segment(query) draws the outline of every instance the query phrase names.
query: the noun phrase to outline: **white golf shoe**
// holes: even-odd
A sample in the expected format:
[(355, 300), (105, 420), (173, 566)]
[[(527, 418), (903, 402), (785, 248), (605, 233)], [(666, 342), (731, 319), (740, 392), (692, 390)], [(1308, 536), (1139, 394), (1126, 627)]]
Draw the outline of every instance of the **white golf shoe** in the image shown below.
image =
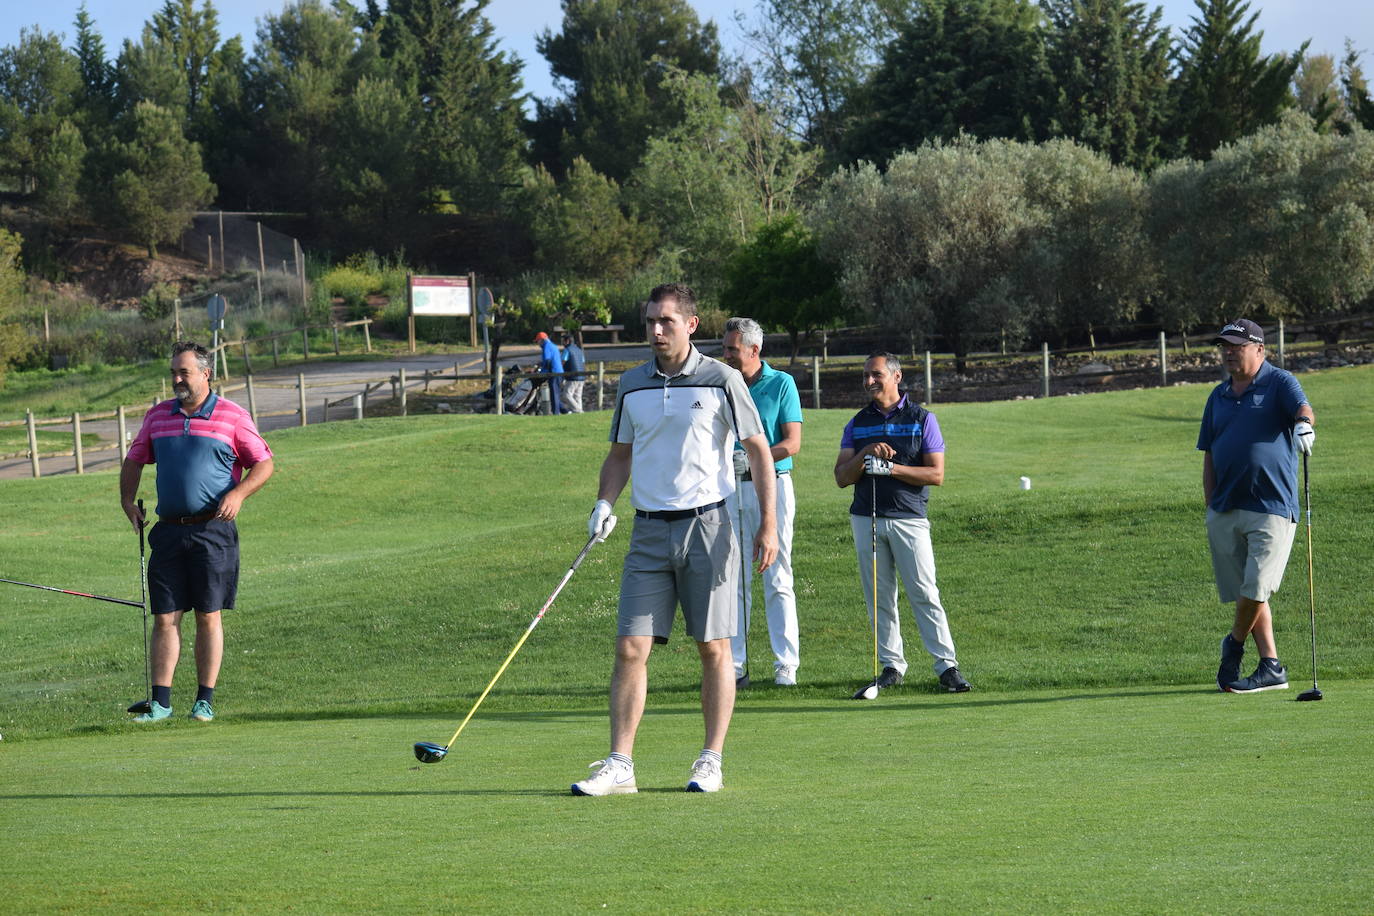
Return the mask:
[(775, 677), (775, 684), (782, 686), (796, 686), (796, 667), (789, 665), (783, 665), (776, 668)]
[(721, 767), (719, 762), (705, 757), (699, 757), (692, 766), (692, 776), (686, 787), (688, 792), (718, 792), (722, 787), (723, 781)]
[(633, 768), (625, 766), (617, 761), (607, 759), (596, 761), (589, 766), (597, 771), (586, 779), (572, 784), (571, 791), (573, 795), (584, 796), (603, 796), (617, 794), (637, 793)]

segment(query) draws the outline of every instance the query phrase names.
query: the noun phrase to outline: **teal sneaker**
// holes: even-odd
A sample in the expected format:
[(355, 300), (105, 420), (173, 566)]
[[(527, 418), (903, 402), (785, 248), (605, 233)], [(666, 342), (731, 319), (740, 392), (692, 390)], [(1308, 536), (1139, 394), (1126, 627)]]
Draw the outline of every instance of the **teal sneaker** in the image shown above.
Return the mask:
[(132, 721), (136, 723), (143, 724), (164, 720), (170, 718), (172, 714), (172, 707), (164, 706), (153, 699), (150, 703), (150, 711), (137, 716)]
[(205, 700), (197, 700), (193, 706), (190, 716), (191, 719), (202, 722), (211, 722), (214, 718), (214, 712), (210, 703)]

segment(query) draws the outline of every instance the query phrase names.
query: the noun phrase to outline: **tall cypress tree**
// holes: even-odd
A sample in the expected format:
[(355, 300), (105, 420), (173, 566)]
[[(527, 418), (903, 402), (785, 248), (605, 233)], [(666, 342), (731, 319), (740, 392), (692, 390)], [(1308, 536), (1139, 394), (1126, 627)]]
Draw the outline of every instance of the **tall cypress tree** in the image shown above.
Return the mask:
[(1265, 125), (1277, 122), (1283, 111), (1294, 103), (1290, 85), (1308, 44), (1289, 55), (1261, 55), (1262, 32), (1253, 29), (1260, 13), (1248, 14), (1250, 4), (1241, 0), (1194, 0), (1199, 12), (1183, 35), (1179, 55), (1179, 72), (1175, 84), (1175, 112), (1168, 134), (1173, 153), (1205, 161), (1220, 145), (1231, 143)]
[(931, 0), (922, 4), (886, 50), (880, 66), (863, 90), (852, 98), (846, 112), (855, 126), (844, 144), (850, 158), (883, 163), (902, 149), (915, 149), (928, 141), (952, 139), (962, 134), (984, 139), (999, 138), (1035, 141), (1055, 134), (1055, 92), (1046, 56), (1043, 17), (1031, 0)]
[(1057, 87), (1057, 120), (1062, 134), (1106, 154), (1116, 163), (1147, 170), (1159, 161), (1160, 134), (1167, 120), (1170, 67), (1170, 34), (1161, 24), (1162, 8), (1148, 10), (1145, 4), (1123, 0), (1040, 0), (1051, 25), (1048, 37), (1049, 59)]
[[(420, 101), (422, 122), (414, 149), (419, 158), (418, 177), (433, 205), (449, 200), (460, 210), (492, 207), (505, 187), (516, 185), (523, 144), (521, 103), (523, 99), (519, 58), (498, 49), (493, 26), (483, 12), (489, 0), (391, 0), (377, 25), (381, 52), (403, 87)], [(363, 21), (376, 12), (371, 6)]]

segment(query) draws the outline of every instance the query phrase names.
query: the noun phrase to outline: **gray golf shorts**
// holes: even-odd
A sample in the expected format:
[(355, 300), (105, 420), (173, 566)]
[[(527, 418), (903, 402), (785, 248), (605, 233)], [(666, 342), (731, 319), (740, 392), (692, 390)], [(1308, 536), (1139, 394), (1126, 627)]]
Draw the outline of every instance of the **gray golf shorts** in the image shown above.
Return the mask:
[(619, 603), (617, 635), (623, 636), (652, 636), (657, 643), (666, 643), (672, 628), (676, 607), (681, 604), (686, 633), (701, 643), (736, 635), (736, 597), (739, 575), (739, 551), (726, 506), (720, 506), (688, 519), (670, 520), (636, 517), (623, 571)]
[(1297, 525), (1285, 517), (1241, 509), (1220, 513), (1208, 508), (1206, 522), (1216, 584), (1221, 603), (1233, 603), (1240, 595), (1263, 603), (1280, 587), (1289, 557)]

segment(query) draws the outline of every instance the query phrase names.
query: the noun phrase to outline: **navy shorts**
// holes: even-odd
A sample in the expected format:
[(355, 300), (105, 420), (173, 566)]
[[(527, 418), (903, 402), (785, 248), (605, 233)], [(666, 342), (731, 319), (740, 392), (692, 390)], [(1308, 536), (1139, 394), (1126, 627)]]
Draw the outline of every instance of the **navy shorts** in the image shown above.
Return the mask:
[(152, 551), (148, 564), (149, 605), (154, 614), (191, 610), (211, 613), (234, 607), (239, 569), (238, 529), (233, 521), (211, 520), (206, 522), (184, 526), (159, 522), (148, 533), (148, 543)]

